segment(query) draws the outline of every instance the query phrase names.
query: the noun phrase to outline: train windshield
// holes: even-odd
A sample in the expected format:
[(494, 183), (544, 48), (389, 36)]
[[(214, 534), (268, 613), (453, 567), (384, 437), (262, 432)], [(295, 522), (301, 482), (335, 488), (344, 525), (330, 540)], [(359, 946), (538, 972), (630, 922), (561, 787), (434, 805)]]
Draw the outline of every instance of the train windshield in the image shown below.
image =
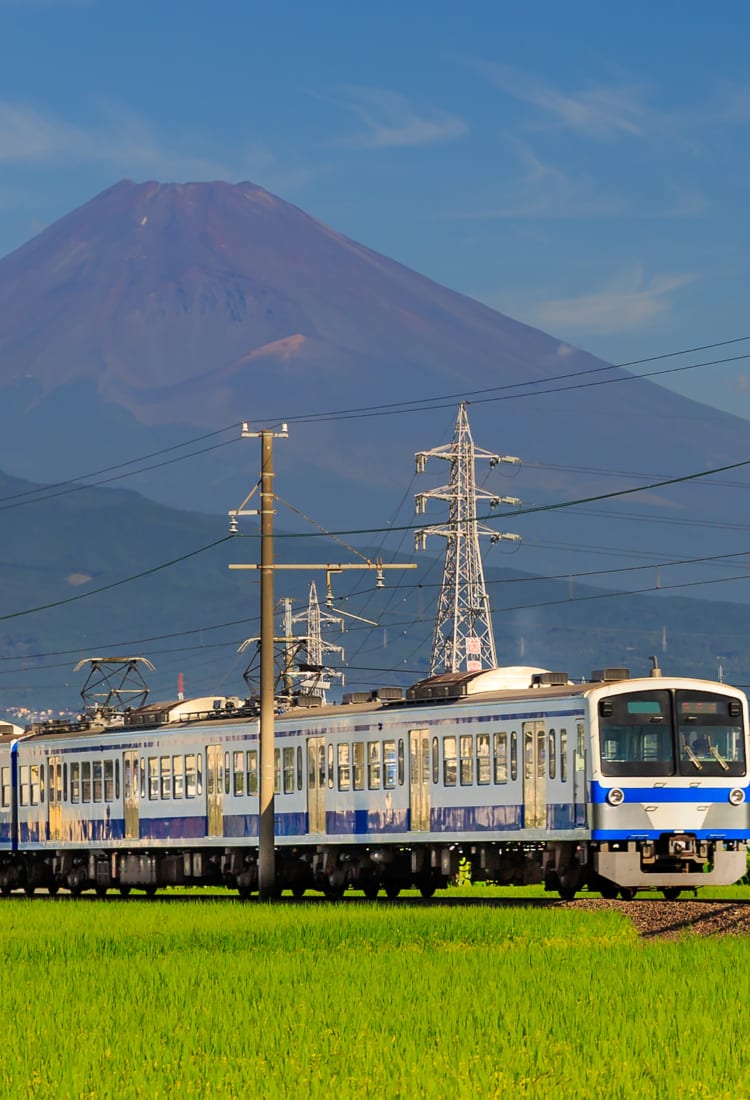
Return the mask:
[(711, 692), (682, 690), (656, 690), (610, 696), (599, 701), (599, 726), (602, 774), (613, 776), (665, 776), (678, 774), (688, 776), (738, 776), (746, 774), (746, 767), (742, 707), (738, 699)]

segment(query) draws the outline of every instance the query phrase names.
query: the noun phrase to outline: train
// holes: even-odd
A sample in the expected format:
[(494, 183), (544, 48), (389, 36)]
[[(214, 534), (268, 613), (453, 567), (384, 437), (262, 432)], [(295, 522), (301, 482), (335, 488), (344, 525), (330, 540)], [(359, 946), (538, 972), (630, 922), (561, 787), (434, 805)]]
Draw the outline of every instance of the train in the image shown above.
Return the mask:
[[(274, 715), (274, 894), (317, 892), (335, 900), (351, 889), (372, 899), (415, 888), (426, 899), (454, 881), (462, 868), (474, 881), (502, 885), (537, 884), (567, 900), (584, 889), (627, 900), (648, 889), (676, 899), (682, 891), (736, 882), (746, 874), (750, 819), (748, 804), (748, 701), (743, 691), (723, 683), (665, 675), (654, 665), (650, 675), (635, 678), (624, 668), (598, 668), (583, 682), (572, 682), (567, 673), (519, 666), (435, 675), (411, 686), (350, 693), (335, 705), (304, 695)], [(224, 885), (246, 898), (259, 890), (259, 709), (240, 700), (207, 698), (196, 703), (145, 705), (125, 712), (116, 723), (92, 719), (6, 730), (0, 737), (0, 893), (68, 890), (71, 894), (143, 891), (149, 895), (164, 887)]]

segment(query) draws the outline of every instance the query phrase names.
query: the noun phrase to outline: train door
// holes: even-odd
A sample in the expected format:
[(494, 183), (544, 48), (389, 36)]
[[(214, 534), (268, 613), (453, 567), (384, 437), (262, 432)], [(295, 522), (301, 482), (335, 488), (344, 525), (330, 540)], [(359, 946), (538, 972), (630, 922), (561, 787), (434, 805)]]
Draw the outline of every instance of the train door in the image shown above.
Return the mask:
[(425, 729), (409, 730), (410, 748), (410, 826), (412, 831), (430, 831), (430, 776), (429, 731)]
[(308, 831), (313, 834), (322, 834), (326, 832), (326, 784), (325, 741), (324, 737), (310, 737), (307, 742), (308, 764), (308, 816), (309, 820)]
[(208, 836), (223, 836), (223, 753), (221, 745), (210, 745), (206, 747), (207, 793), (207, 800)]
[(124, 835), (126, 839), (138, 839), (140, 830), (139, 819), (139, 772), (138, 755), (136, 751), (125, 751), (123, 755), (124, 797)]
[(524, 773), (524, 829), (535, 828), (541, 829), (546, 827), (546, 761), (545, 748), (546, 732), (545, 723), (541, 721), (529, 721), (522, 724)]
[(583, 722), (578, 722), (574, 756), (573, 783), (573, 793), (575, 820), (574, 825), (586, 827), (587, 822), (586, 805), (585, 772), (586, 765), (585, 742), (585, 730)]
[(63, 840), (62, 825), (62, 757), (49, 757), (48, 766), (48, 782), (49, 786), (48, 797), (48, 835), (50, 840)]

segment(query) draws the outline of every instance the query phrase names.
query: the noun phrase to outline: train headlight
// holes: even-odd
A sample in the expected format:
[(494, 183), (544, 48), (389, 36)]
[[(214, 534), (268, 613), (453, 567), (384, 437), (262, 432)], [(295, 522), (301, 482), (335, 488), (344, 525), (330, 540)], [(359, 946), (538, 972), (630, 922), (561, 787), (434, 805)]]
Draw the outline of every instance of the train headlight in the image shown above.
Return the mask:
[(739, 788), (733, 788), (729, 793), (728, 798), (731, 804), (736, 806), (742, 804), (745, 800), (745, 794), (743, 790)]
[(619, 806), (624, 802), (625, 796), (622, 789), (615, 787), (609, 790), (607, 794), (607, 801), (613, 806)]

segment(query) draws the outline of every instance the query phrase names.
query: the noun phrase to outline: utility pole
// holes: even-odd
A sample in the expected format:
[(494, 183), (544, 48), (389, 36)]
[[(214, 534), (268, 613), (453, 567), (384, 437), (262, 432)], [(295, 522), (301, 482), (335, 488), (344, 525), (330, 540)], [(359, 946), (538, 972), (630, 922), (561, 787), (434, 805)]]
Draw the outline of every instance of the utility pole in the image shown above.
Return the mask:
[(275, 895), (274, 753), (275, 744), (274, 645), (274, 571), (281, 569), (325, 570), (327, 591), (331, 598), (331, 576), (346, 570), (359, 569), (376, 570), (376, 587), (384, 587), (383, 570), (417, 568), (415, 563), (388, 564), (379, 560), (360, 563), (288, 564), (275, 563), (273, 541), (274, 492), (273, 438), (288, 438), (287, 424), (283, 424), (280, 432), (271, 431), (251, 432), (246, 421), (242, 423), (242, 438), (260, 438), (262, 454), (260, 493), (261, 506), (259, 511), (245, 508), (257, 487), (250, 492), (238, 509), (230, 510), (230, 533), (238, 533), (238, 517), (259, 514), (261, 519), (261, 564), (230, 564), (229, 569), (260, 569), (261, 576), (260, 655), (260, 779), (258, 886), (260, 900), (271, 900)]
[(497, 662), (488, 595), (486, 591), (478, 535), (487, 535), (492, 543), (501, 540), (520, 542), (520, 535), (500, 533), (477, 520), (476, 509), (478, 500), (485, 500), (491, 509), (502, 504), (519, 507), (522, 501), (515, 497), (500, 497), (476, 486), (476, 459), (488, 459), (491, 468), (501, 463), (519, 466), (521, 460), (513, 456), (503, 456), (474, 447), (464, 402), (459, 407), (454, 437), (450, 444), (416, 453), (416, 473), (424, 472), (428, 458), (435, 457), (450, 462), (449, 484), (415, 496), (417, 514), (425, 513), (427, 499), (446, 501), (449, 505), (448, 524), (425, 527), (415, 533), (416, 549), (424, 549), (428, 534), (441, 535), (447, 542), (443, 576), (434, 629), (430, 669), (430, 676), (443, 672), (472, 671), (495, 667)]

